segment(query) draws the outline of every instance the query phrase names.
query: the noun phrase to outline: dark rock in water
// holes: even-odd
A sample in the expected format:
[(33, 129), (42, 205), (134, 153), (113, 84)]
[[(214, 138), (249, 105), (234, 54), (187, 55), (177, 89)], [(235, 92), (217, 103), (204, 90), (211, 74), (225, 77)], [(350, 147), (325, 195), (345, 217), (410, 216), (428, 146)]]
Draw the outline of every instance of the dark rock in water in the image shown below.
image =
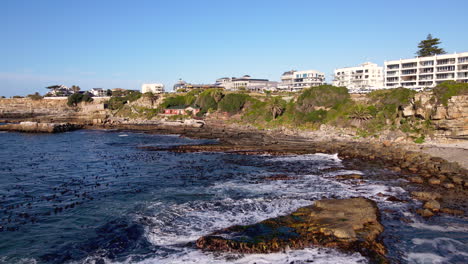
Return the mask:
[(362, 175), (358, 174), (346, 174), (344, 175), (340, 175), (336, 176), (336, 179), (343, 180), (358, 179), (362, 179)]
[(389, 263), (385, 257), (386, 249), (378, 238), (383, 231), (383, 227), (379, 222), (379, 213), (375, 202), (364, 198), (352, 198), (350, 199), (325, 200), (317, 201), (313, 205), (300, 208), (291, 214), (265, 220), (256, 224), (245, 226), (233, 226), (213, 233), (198, 239), (196, 244), (199, 248), (212, 251), (222, 251), (242, 253), (266, 253), (282, 251), (287, 248), (300, 249), (315, 245), (337, 248), (346, 251), (353, 252), (357, 251), (370, 258), (373, 263)]
[(261, 178), (264, 180), (274, 181), (277, 180), (293, 180), (298, 178), (296, 177), (289, 176), (285, 174), (278, 174), (276, 175), (268, 176)]

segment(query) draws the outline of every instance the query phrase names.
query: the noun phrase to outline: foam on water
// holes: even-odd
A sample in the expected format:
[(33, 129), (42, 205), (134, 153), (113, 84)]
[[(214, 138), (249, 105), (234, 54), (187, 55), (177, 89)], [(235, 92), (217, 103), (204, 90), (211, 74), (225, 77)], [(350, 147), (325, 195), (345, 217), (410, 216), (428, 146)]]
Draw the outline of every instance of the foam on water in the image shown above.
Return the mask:
[[(292, 263), (297, 264), (308, 263), (331, 264), (350, 263), (348, 264), (359, 263), (367, 263), (367, 260), (359, 254), (344, 254), (332, 249), (314, 248), (310, 248), (302, 250), (293, 250), (282, 253), (258, 254), (217, 254), (207, 252), (203, 252), (198, 250), (188, 249), (180, 254), (176, 254), (165, 257), (156, 257), (137, 262), (141, 264), (151, 264), (155, 263), (168, 264), (188, 264), (192, 263), (217, 264), (221, 263), (244, 264), (277, 264)], [(120, 262), (123, 263), (130, 263), (131, 261)]]

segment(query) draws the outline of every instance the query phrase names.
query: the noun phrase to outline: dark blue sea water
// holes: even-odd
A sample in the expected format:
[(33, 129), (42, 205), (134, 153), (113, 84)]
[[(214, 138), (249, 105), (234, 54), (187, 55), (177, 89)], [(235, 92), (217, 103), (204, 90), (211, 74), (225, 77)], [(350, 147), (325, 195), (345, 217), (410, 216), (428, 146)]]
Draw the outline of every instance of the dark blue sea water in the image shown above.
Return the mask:
[[(317, 154), (281, 157), (265, 156), (248, 156), (220, 153), (191, 153), (183, 154), (147, 151), (139, 147), (208, 143), (212, 141), (195, 140), (178, 137), (129, 132), (87, 130), (60, 134), (34, 134), (0, 133), (0, 263), (311, 263), (368, 263), (360, 254), (347, 254), (329, 249), (315, 248), (271, 254), (246, 255), (202, 252), (194, 247), (193, 242), (202, 235), (236, 224), (251, 224), (264, 219), (292, 212), (299, 207), (311, 204), (315, 200), (328, 197), (342, 198), (356, 196), (365, 196), (377, 201), (383, 212), (384, 233), (390, 256), (396, 261), (412, 263), (468, 263), (468, 225), (466, 219), (444, 216), (425, 221), (411, 211), (417, 202), (404, 203), (388, 202), (381, 194), (406, 198), (410, 195), (398, 186), (402, 181), (386, 182), (366, 181), (362, 184), (352, 181), (336, 181), (333, 175), (349, 173), (390, 173), (373, 167), (364, 167), (359, 171), (347, 169), (344, 163), (334, 155)], [(288, 181), (268, 181), (263, 177), (285, 173), (296, 178)], [(337, 172), (324, 172), (326, 168), (338, 168)], [(411, 220), (407, 223), (398, 220), (402, 217)]]

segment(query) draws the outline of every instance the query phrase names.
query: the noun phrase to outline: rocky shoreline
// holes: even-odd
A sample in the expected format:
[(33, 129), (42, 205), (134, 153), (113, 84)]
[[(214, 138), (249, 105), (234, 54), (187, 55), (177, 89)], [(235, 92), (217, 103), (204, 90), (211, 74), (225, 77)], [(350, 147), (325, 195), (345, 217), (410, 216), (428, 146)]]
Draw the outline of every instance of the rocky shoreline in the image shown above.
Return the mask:
[[(194, 152), (225, 152), (249, 155), (257, 155), (261, 154), (278, 155), (310, 154), (317, 153), (337, 154), (342, 160), (352, 160), (356, 159), (366, 163), (371, 163), (394, 172), (407, 182), (406, 186), (401, 186), (410, 191), (419, 191), (445, 195), (439, 199), (442, 208), (446, 208), (445, 212), (451, 212), (451, 210), (462, 210), (466, 216), (468, 212), (468, 205), (466, 201), (468, 194), (468, 170), (456, 162), (448, 161), (442, 158), (433, 156), (403, 142), (382, 141), (335, 136), (323, 137), (306, 137), (299, 135), (292, 135), (277, 131), (260, 130), (253, 128), (227, 124), (219, 122), (208, 122), (202, 127), (185, 126), (139, 125), (126, 124), (122, 125), (91, 127), (90, 128), (128, 130), (135, 130), (158, 134), (175, 134), (186, 137), (205, 139), (216, 139), (220, 144), (195, 145), (160, 148), (149, 147), (144, 149), (151, 151)], [(434, 210), (432, 214), (443, 212), (442, 210)], [(426, 210), (425, 216), (429, 215)]]
[(199, 238), (196, 243), (197, 247), (204, 250), (243, 253), (269, 253), (281, 251), (287, 249), (301, 249), (311, 246), (321, 246), (335, 248), (348, 252), (359, 252), (363, 255), (369, 257), (372, 263), (389, 263), (385, 256), (387, 251), (379, 238), (384, 229), (379, 220), (380, 216), (375, 202), (364, 198), (352, 198), (348, 199), (331, 199), (316, 201), (313, 205), (300, 208), (291, 214), (265, 220), (253, 225), (243, 226), (233, 226)]

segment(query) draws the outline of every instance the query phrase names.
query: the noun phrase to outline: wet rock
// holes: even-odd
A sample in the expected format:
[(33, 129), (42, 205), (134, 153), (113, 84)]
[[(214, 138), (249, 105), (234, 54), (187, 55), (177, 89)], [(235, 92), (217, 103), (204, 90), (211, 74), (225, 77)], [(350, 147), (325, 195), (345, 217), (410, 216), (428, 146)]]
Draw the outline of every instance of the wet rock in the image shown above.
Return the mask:
[(253, 225), (243, 226), (233, 226), (213, 233), (197, 240), (196, 244), (198, 248), (213, 251), (222, 251), (242, 253), (266, 253), (282, 251), (287, 248), (298, 249), (314, 245), (336, 248), (352, 252), (357, 251), (364, 255), (369, 257), (372, 261), (380, 263), (388, 263), (385, 257), (386, 250), (383, 244), (379, 241), (378, 237), (383, 231), (383, 227), (379, 222), (379, 213), (375, 202), (364, 198), (335, 199), (316, 201), (314, 205), (303, 207), (289, 215), (268, 219)]
[(439, 185), (441, 184), (441, 180), (437, 178), (431, 178), (427, 181), (431, 184), (434, 185)]
[(455, 209), (445, 208), (443, 208), (439, 210), (443, 213), (444, 213), (456, 216), (462, 216), (464, 215), (464, 211)]
[(412, 192), (411, 194), (415, 199), (423, 201), (436, 200), (441, 198), (441, 195), (437, 193), (429, 192)]
[(454, 183), (460, 185), (462, 184), (463, 180), (461, 177), (456, 176), (452, 176), (451, 178)]
[(420, 184), (424, 183), (424, 181), (421, 177), (415, 176), (414, 177), (410, 177), (408, 180), (413, 183), (417, 183)]
[(431, 211), (427, 209), (418, 209), (416, 212), (420, 215), (424, 217), (430, 217), (434, 216), (434, 213)]
[(431, 201), (426, 202), (423, 207), (423, 208), (428, 209), (432, 211), (439, 211), (441, 207), (439, 202), (438, 202), (434, 200), (429, 200)]
[(279, 180), (293, 180), (298, 178), (296, 177), (289, 176), (285, 174), (277, 174), (279, 175), (275, 175), (264, 177), (261, 178), (264, 180), (274, 181)]
[(362, 175), (358, 174), (346, 174), (344, 175), (340, 175), (336, 176), (336, 179), (344, 180), (355, 179), (362, 179)]
[(451, 183), (445, 183), (443, 186), (448, 189), (452, 189), (455, 188), (455, 185)]

